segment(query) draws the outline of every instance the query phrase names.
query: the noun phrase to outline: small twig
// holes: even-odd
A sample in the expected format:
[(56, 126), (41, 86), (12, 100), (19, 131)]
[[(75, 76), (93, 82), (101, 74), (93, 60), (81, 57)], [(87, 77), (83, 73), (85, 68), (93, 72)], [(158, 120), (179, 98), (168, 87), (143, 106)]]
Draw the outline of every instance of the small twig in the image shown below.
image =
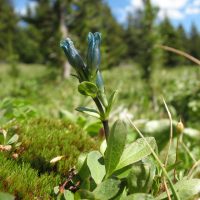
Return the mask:
[(189, 179), (190, 177), (191, 175), (192, 177), (192, 174), (195, 168), (199, 165), (200, 165), (200, 160), (199, 160), (197, 161), (196, 161), (190, 170), (188, 174)]
[[(180, 135), (178, 135), (177, 138), (176, 151), (175, 163), (174, 161), (175, 165), (178, 161), (178, 155), (179, 145), (180, 139)], [(176, 180), (176, 167), (174, 167), (174, 180)]]
[(166, 103), (165, 99), (163, 97), (163, 102), (165, 106), (165, 108), (167, 112), (170, 122), (170, 135), (168, 149), (165, 160), (165, 162), (164, 163), (166, 168), (168, 162), (169, 150), (170, 152), (173, 136), (173, 124), (171, 114)]
[(168, 200), (171, 200), (171, 196), (166, 182), (165, 177), (163, 177), (163, 181), (166, 193), (168, 197)]
[(168, 46), (162, 45), (158, 46), (163, 49), (177, 54), (183, 56), (192, 61), (198, 65), (200, 65), (200, 60), (194, 57), (189, 54), (174, 48)]

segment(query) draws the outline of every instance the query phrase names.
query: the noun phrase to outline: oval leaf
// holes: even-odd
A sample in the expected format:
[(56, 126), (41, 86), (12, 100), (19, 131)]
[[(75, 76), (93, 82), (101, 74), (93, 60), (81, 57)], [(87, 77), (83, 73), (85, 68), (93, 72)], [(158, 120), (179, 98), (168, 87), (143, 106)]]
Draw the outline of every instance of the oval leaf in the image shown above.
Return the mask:
[(97, 184), (101, 183), (101, 182), (103, 179), (105, 175), (105, 167), (103, 163), (103, 158), (100, 152), (96, 151), (93, 151), (89, 153), (87, 159), (87, 164), (91, 173), (91, 175), (95, 182)]
[(81, 198), (82, 199), (84, 199), (87, 200), (85, 199), (90, 200), (95, 200), (95, 197), (93, 193), (87, 190), (81, 189), (76, 192), (77, 193), (78, 193)]
[(132, 169), (129, 174), (127, 178), (129, 194), (131, 194), (139, 192), (144, 193), (148, 193), (150, 190), (152, 186), (153, 181), (155, 174), (156, 168), (153, 162), (149, 159), (145, 159), (141, 162), (135, 163), (132, 167)]
[(126, 139), (127, 131), (125, 123), (121, 121), (116, 121), (113, 126), (110, 133), (108, 140), (108, 143), (107, 148), (105, 154), (105, 159), (106, 175), (107, 177), (111, 175), (114, 171), (120, 160), (120, 158), (124, 150)]
[[(118, 165), (117, 164), (116, 170), (118, 170), (124, 167), (134, 163), (142, 159), (151, 154), (151, 151), (144, 140), (145, 139), (139, 138), (134, 142), (126, 146), (126, 147), (122, 155)], [(152, 137), (147, 137), (146, 139), (153, 149), (155, 149), (156, 146), (156, 142), (154, 138)]]
[(121, 199), (122, 200), (154, 200), (156, 199), (152, 196), (148, 194), (140, 193), (134, 193), (136, 194), (129, 195)]
[[(195, 195), (199, 195), (200, 193), (200, 179), (193, 179), (187, 180), (189, 179), (184, 179), (179, 181), (174, 185), (174, 186), (177, 191), (179, 195), (181, 200), (186, 200), (193, 199), (191, 198), (195, 196)], [(157, 197), (156, 200), (166, 199), (165, 198), (167, 197), (166, 193), (163, 193)]]
[(66, 200), (74, 200), (74, 195), (71, 191), (67, 190), (64, 191), (64, 196)]
[(115, 196), (118, 192), (120, 188), (119, 185), (120, 185), (120, 181), (118, 180), (112, 179), (108, 179), (106, 180), (99, 185), (97, 187), (93, 192), (94, 196), (95, 194), (95, 199), (103, 200), (107, 200)]
[(88, 96), (92, 96), (90, 97), (95, 98), (97, 95), (98, 89), (96, 85), (94, 83), (86, 81), (83, 81), (83, 82), (79, 84), (78, 89), (79, 92), (83, 95)]
[(90, 174), (90, 171), (87, 165), (87, 155), (85, 154), (80, 154), (80, 156), (78, 158), (77, 166), (78, 174), (82, 180), (87, 180), (85, 179), (89, 178)]

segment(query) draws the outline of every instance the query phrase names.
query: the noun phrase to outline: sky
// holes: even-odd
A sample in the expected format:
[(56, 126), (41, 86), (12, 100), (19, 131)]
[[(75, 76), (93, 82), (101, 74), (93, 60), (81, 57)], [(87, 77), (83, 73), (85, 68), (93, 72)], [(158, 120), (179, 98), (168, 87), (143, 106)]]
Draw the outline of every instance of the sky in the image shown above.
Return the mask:
[[(174, 26), (179, 26), (177, 25), (181, 24), (184, 26), (187, 31), (189, 31), (192, 23), (195, 23), (198, 29), (200, 30), (200, 0), (152, 0), (152, 3), (158, 7), (159, 7), (158, 20), (162, 20), (165, 16), (169, 17)], [(131, 11), (132, 12), (138, 8), (142, 8), (142, 0), (104, 0), (107, 2), (111, 9), (113, 14), (120, 23), (124, 23), (126, 19), (127, 13)], [(14, 2), (16, 11), (23, 14), (26, 12), (26, 8), (28, 4), (29, 0), (13, 0)], [(33, 7), (34, 9), (35, 3), (32, 2), (29, 6)]]

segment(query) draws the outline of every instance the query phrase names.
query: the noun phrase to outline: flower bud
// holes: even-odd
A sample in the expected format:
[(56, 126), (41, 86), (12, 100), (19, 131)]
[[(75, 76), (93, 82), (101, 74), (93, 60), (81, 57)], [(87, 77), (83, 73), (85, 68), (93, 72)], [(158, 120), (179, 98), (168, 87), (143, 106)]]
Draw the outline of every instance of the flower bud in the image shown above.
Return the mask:
[(93, 33), (90, 32), (88, 35), (88, 44), (87, 61), (87, 65), (90, 75), (91, 80), (96, 75), (96, 71), (99, 69), (100, 61), (100, 49), (101, 37), (100, 33), (97, 32), (93, 34)]
[(100, 71), (98, 70), (97, 69), (96, 78), (96, 84), (100, 91), (104, 92), (104, 85), (102, 76)]
[(87, 72), (86, 66), (83, 60), (79, 54), (77, 50), (74, 46), (73, 41), (72, 43), (71, 39), (67, 38), (67, 39), (61, 41), (60, 46), (64, 51), (66, 56), (67, 56), (68, 60), (72, 67), (76, 70), (78, 77), (80, 81), (81, 82), (85, 80), (87, 80)]
[(176, 130), (177, 128), (177, 133), (180, 134), (182, 134), (184, 130), (184, 126), (181, 120), (177, 123)]

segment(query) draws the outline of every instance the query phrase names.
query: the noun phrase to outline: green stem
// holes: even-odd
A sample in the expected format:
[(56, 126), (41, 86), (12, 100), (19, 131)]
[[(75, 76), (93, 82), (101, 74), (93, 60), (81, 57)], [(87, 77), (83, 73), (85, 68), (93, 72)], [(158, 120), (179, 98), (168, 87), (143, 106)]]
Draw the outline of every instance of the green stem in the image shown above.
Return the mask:
[[(178, 162), (178, 155), (179, 145), (180, 139), (180, 135), (178, 135), (177, 138), (176, 151), (175, 164)], [(176, 167), (174, 167), (174, 180), (176, 180)]]
[(101, 117), (104, 117), (104, 110), (100, 101), (96, 96), (95, 98), (93, 98), (94, 101), (100, 113)]
[(102, 119), (101, 119), (104, 129), (104, 130), (106, 141), (108, 140), (109, 132), (109, 127), (108, 120), (103, 118), (105, 118), (105, 112), (102, 105), (100, 100), (96, 97), (97, 98), (93, 98), (94, 101), (100, 113)]
[(102, 123), (104, 127), (105, 137), (106, 137), (106, 141), (108, 141), (109, 131), (109, 127), (108, 120), (103, 120)]

